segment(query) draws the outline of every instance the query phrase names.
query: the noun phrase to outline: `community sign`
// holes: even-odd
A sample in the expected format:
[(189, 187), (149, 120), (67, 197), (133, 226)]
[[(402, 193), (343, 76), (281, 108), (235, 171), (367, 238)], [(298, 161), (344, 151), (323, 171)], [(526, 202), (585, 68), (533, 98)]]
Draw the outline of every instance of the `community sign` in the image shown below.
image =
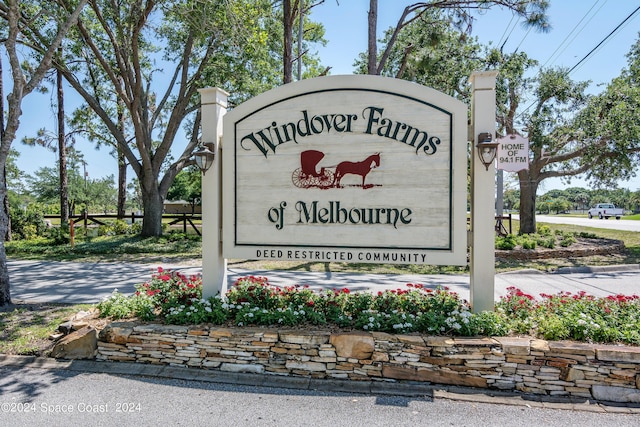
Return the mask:
[(467, 125), (467, 108), (465, 104), (427, 87), (397, 79), (356, 75), (315, 78), (285, 85), (256, 97), (236, 107), (224, 116), (222, 149), (223, 189), (223, 253), (225, 258), (266, 259), (331, 262), (400, 263), (466, 265)]

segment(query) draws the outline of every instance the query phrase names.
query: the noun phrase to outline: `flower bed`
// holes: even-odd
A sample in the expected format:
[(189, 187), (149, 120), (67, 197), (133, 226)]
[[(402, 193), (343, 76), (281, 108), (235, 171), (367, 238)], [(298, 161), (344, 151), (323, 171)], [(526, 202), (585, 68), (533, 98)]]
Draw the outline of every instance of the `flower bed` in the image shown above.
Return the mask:
[(352, 293), (347, 288), (316, 292), (302, 285), (282, 288), (270, 285), (266, 277), (247, 277), (239, 279), (223, 298), (202, 299), (201, 279), (198, 275), (189, 277), (159, 268), (150, 281), (138, 286), (135, 295), (128, 297), (116, 293), (99, 304), (100, 315), (116, 319), (134, 317), (147, 321), (159, 320), (169, 324), (202, 324), (246, 326), (326, 327), (335, 329), (401, 333), (418, 333), (449, 336), (527, 336), (552, 340), (568, 339), (587, 342), (640, 344), (640, 299), (637, 295), (596, 298), (583, 293), (573, 294), (542, 295), (537, 299), (514, 288), (496, 304), (496, 311), (472, 313), (468, 303), (445, 288), (428, 289), (419, 284), (409, 284), (403, 289), (375, 293), (363, 292)]

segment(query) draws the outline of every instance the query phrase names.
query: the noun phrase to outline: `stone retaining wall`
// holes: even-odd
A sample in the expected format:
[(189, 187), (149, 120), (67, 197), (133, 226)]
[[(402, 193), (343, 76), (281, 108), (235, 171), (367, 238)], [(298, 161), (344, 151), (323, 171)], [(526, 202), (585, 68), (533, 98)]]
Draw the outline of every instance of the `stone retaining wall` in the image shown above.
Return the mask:
[(224, 371), (334, 379), (393, 381), (406, 380), (494, 389), (511, 390), (548, 395), (573, 396), (621, 402), (640, 402), (640, 348), (635, 347), (547, 341), (527, 338), (458, 338), (359, 332), (332, 333), (327, 331), (287, 330), (264, 328), (237, 328), (121, 323), (111, 324), (101, 331), (98, 342), (97, 359), (105, 361), (125, 361), (216, 369)]
[(499, 259), (531, 260), (555, 258), (566, 258), (564, 259), (602, 255), (608, 255), (621, 253), (626, 249), (623, 241), (611, 239), (596, 239), (578, 238), (578, 244), (565, 248), (559, 247), (551, 249), (542, 247), (538, 247), (534, 249), (495, 250), (495, 257)]

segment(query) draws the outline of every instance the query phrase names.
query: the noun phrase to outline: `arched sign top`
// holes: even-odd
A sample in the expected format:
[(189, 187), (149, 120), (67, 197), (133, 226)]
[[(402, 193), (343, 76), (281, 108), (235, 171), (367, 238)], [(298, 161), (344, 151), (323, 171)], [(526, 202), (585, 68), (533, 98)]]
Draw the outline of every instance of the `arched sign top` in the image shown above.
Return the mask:
[(223, 249), (227, 258), (273, 258), (293, 260), (449, 264), (466, 264), (466, 140), (467, 108), (462, 102), (430, 88), (402, 80), (366, 75), (346, 75), (315, 78), (285, 85), (262, 94), (238, 106), (225, 115), (223, 134)]
[(382, 93), (390, 93), (422, 102), (427, 102), (435, 108), (443, 109), (452, 112), (459, 112), (466, 115), (467, 105), (457, 99), (429, 87), (404, 80), (387, 77), (368, 75), (335, 75), (297, 81), (272, 89), (246, 101), (228, 112), (235, 120), (278, 102), (305, 94), (310, 94), (327, 91), (338, 91), (351, 89), (373, 91), (378, 91)]

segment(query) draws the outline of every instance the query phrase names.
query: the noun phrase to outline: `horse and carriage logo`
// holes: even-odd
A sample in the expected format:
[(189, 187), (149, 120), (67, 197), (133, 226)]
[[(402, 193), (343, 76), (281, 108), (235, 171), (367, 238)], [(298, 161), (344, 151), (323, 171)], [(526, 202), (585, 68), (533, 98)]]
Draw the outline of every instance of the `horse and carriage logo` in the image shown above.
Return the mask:
[(319, 173), (317, 169), (318, 165), (326, 154), (317, 150), (306, 150), (301, 153), (301, 167), (296, 169), (292, 175), (293, 184), (297, 187), (302, 188), (318, 188), (322, 189), (337, 188), (343, 188), (341, 181), (344, 176), (349, 174), (360, 175), (362, 178), (362, 189), (372, 188), (374, 184), (365, 184), (366, 177), (372, 169), (380, 166), (380, 153), (375, 153), (360, 162), (343, 161), (334, 166), (321, 167)]

